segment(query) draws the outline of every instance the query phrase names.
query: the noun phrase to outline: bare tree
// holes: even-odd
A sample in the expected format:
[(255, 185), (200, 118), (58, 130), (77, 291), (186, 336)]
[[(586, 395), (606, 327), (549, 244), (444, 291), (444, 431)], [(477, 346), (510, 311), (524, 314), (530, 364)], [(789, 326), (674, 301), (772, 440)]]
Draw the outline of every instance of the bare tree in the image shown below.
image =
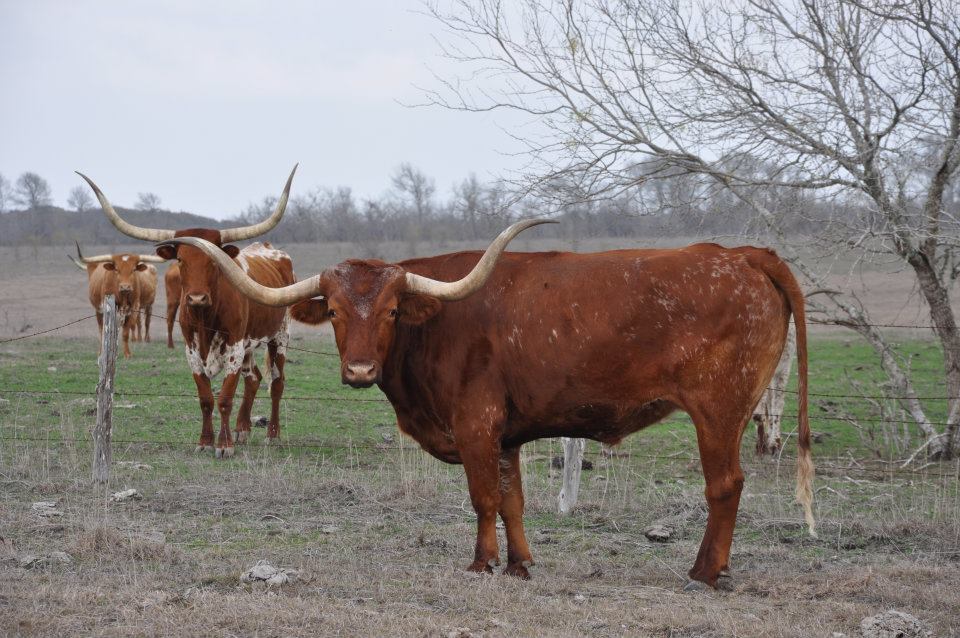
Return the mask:
[(432, 212), (433, 206), (432, 198), (435, 192), (435, 186), (434, 181), (409, 163), (403, 163), (398, 168), (392, 178), (393, 187), (406, 198), (415, 215), (417, 223), (421, 224), (428, 219)]
[(11, 200), (12, 196), (10, 189), (10, 182), (0, 173), (0, 214), (6, 211), (8, 201)]
[(93, 200), (88, 188), (80, 186), (75, 186), (70, 192), (67, 201), (69, 207), (78, 212), (84, 212), (93, 206)]
[(138, 196), (137, 200), (134, 206), (137, 210), (152, 212), (160, 210), (161, 202), (161, 198), (156, 194), (148, 192), (140, 192)]
[[(957, 219), (945, 208), (945, 198), (956, 186), (960, 155), (960, 14), (952, 0), (801, 0), (792, 4), (763, 0), (697, 2), (693, 0), (454, 0), (449, 8), (431, 10), (454, 35), (445, 53), (466, 66), (465, 78), (446, 79), (430, 101), (452, 108), (476, 111), (507, 109), (527, 113), (544, 125), (533, 134), (521, 132), (533, 161), (531, 190), (564, 182), (563, 201), (616, 196), (678, 171), (696, 177), (701, 198), (714, 198), (724, 193), (744, 205), (813, 288), (822, 292), (810, 302), (826, 319), (857, 331), (876, 351), (895, 395), (925, 438), (925, 450), (931, 457), (948, 457), (956, 451), (960, 418), (960, 331), (950, 301), (952, 284), (960, 273), (955, 253), (959, 244)], [(930, 310), (930, 324), (941, 343), (947, 416), (942, 430), (933, 425), (904, 365), (854, 294), (826, 288), (821, 263), (803, 260), (793, 244), (783, 240), (783, 213), (769, 192), (797, 192), (796, 203), (813, 197), (859, 213), (824, 224), (819, 239), (857, 251), (858, 259), (893, 258), (912, 274)], [(637, 172), (636, 167), (654, 159), (663, 170)], [(485, 83), (482, 92), (470, 91), (478, 77)]]
[(31, 172), (24, 172), (17, 180), (13, 196), (13, 200), (29, 209), (34, 209), (50, 205), (52, 201), (52, 191), (47, 181), (38, 174)]

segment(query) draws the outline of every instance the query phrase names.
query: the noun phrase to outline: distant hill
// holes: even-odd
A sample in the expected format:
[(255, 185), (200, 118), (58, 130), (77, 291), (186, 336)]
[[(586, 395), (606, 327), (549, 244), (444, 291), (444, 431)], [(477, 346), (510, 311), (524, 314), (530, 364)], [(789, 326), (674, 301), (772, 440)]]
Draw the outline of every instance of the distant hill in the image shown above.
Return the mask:
[[(16, 211), (0, 214), (0, 245), (72, 245), (75, 240), (82, 243), (103, 244), (129, 243), (129, 239), (115, 229), (98, 207), (84, 212), (67, 211), (58, 207), (45, 207), (39, 209)], [(224, 223), (210, 218), (189, 213), (164, 211), (149, 212), (115, 207), (119, 214), (126, 220), (136, 225), (161, 229), (204, 228), (221, 228)]]

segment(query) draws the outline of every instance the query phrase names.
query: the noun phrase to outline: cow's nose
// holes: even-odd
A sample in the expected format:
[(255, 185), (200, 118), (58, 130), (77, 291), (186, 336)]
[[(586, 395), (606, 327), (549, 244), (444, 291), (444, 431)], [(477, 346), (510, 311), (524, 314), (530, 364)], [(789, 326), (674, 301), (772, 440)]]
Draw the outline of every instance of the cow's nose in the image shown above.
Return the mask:
[(345, 365), (343, 372), (343, 383), (356, 387), (367, 387), (373, 384), (376, 380), (379, 372), (377, 363), (373, 361), (351, 361)]
[(120, 284), (119, 287), (119, 291), (124, 293), (131, 292), (132, 292), (133, 288), (132, 289), (132, 284)]
[(201, 293), (199, 294), (188, 294), (186, 297), (187, 305), (193, 307), (206, 307), (210, 306), (210, 297), (205, 293)]

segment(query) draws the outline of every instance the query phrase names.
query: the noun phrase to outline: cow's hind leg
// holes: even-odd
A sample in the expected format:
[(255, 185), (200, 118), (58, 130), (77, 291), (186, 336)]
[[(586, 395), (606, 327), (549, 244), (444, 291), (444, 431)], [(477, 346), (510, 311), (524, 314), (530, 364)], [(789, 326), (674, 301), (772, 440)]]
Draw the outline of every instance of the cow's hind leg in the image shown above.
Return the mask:
[(167, 307), (167, 315), (166, 319), (167, 327), (167, 347), (172, 349), (174, 347), (173, 338), (173, 328), (176, 316), (179, 306), (179, 301), (178, 299), (172, 302), (168, 300)]
[(729, 566), (729, 558), (744, 477), (740, 464), (739, 453), (741, 438), (753, 409), (746, 409), (722, 414), (709, 414), (705, 411), (695, 410), (689, 411), (696, 427), (701, 462), (706, 484), (705, 493), (708, 506), (708, 518), (707, 527), (694, 566), (688, 573), (691, 579), (716, 587), (718, 577), (726, 574)]
[(525, 536), (523, 524), (524, 499), (520, 463), (520, 447), (502, 451), (500, 462), (501, 479), (500, 484), (500, 502), (499, 511), (504, 524), (508, 547), (508, 563), (503, 573), (525, 579), (530, 579), (528, 569), (534, 562)]
[(152, 305), (141, 309), (143, 318), (144, 324), (143, 340), (148, 343), (150, 342), (150, 335), (149, 335), (152, 312)]
[(262, 373), (254, 362), (253, 350), (245, 355), (241, 372), (244, 382), (244, 393), (242, 402), (239, 408), (235, 431), (235, 441), (240, 444), (247, 443), (251, 430), (251, 415), (254, 402), (262, 377)]
[(267, 444), (279, 442), (280, 430), (280, 404), (285, 386), (285, 376), (284, 372), (285, 362), (285, 342), (268, 341), (267, 360), (268, 367), (271, 375), (270, 393), (271, 403), (271, 414), (267, 434)]

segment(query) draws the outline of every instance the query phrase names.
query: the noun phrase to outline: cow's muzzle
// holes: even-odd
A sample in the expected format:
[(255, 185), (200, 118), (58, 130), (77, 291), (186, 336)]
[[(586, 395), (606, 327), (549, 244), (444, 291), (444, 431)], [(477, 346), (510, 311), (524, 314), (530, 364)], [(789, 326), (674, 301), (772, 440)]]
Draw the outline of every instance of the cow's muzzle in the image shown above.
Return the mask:
[(342, 365), (342, 383), (355, 388), (366, 388), (371, 386), (379, 381), (380, 373), (380, 366), (374, 361), (352, 361)]
[(205, 293), (199, 293), (195, 294), (186, 294), (186, 302), (188, 306), (196, 308), (205, 308), (210, 306), (211, 304), (210, 296)]

